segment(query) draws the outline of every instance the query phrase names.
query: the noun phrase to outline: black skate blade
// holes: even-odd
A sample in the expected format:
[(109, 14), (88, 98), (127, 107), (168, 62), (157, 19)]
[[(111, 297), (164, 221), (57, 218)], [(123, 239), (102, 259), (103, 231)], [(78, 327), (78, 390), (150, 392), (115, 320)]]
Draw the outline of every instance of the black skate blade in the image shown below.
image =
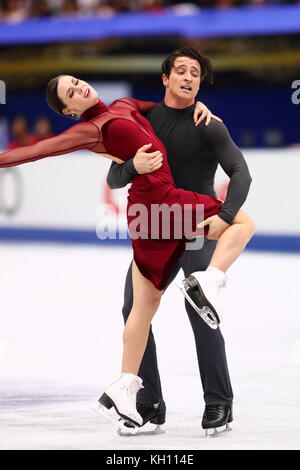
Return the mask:
[(218, 427), (206, 429), (205, 432), (205, 437), (209, 437), (213, 438), (220, 437), (220, 436), (226, 434), (224, 433), (230, 432), (232, 431), (232, 427), (231, 429), (228, 423), (226, 425)]
[[(211, 309), (210, 307), (206, 305), (201, 308), (197, 305), (196, 304), (190, 296), (186, 289), (184, 285), (182, 286), (176, 283), (177, 286), (182, 293), (186, 299), (194, 309), (209, 327), (213, 329), (217, 329), (219, 324), (219, 319)], [(185, 281), (182, 282), (185, 283)]]
[(208, 307), (212, 311), (208, 315), (212, 320), (216, 320), (219, 325), (220, 319), (218, 314), (216, 310), (206, 297), (198, 280), (192, 275), (183, 280), (183, 284), (189, 295), (197, 306), (200, 308)]

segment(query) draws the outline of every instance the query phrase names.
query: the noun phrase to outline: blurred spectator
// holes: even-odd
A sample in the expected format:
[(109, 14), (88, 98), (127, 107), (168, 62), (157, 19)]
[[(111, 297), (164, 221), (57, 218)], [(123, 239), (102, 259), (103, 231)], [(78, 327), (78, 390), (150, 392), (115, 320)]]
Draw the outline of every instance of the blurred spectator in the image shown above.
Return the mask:
[(57, 15), (79, 15), (83, 16), (93, 14), (110, 15), (118, 13), (144, 11), (149, 12), (162, 11), (166, 9), (172, 9), (179, 13), (188, 14), (196, 13), (199, 8), (226, 8), (244, 6), (249, 6), (258, 7), (269, 4), (269, 5), (288, 4), (296, 3), (300, 4), (300, 0), (0, 0), (0, 18), (10, 22), (18, 22), (31, 17), (44, 17), (52, 14)]
[(47, 0), (31, 0), (30, 4), (28, 8), (28, 16), (33, 18), (36, 17), (45, 17), (50, 16), (52, 12), (51, 13), (50, 5)]
[(219, 8), (226, 8), (240, 6), (246, 3), (242, 0), (218, 0), (215, 2), (215, 6)]
[(115, 12), (119, 13), (132, 11), (131, 10), (131, 7), (130, 2), (129, 2), (125, 0), (112, 0), (106, 3), (110, 4), (112, 4), (111, 5)]
[(144, 0), (144, 1), (140, 3), (143, 3), (143, 8), (141, 8), (145, 11), (155, 12), (156, 11), (161, 11), (163, 10), (165, 6), (164, 3), (166, 3), (162, 0)]
[(26, 119), (22, 116), (18, 116), (12, 121), (11, 128), (11, 134), (12, 138), (11, 142), (9, 142), (8, 146), (8, 150), (11, 150), (21, 146), (30, 145), (34, 144), (36, 141), (35, 137), (28, 132), (28, 127)]
[(63, 0), (63, 2), (61, 7), (59, 10), (59, 14), (62, 15), (76, 15), (80, 13), (80, 8), (78, 3), (77, 0)]
[(266, 129), (263, 133), (263, 141), (266, 147), (279, 147), (284, 145), (284, 139), (281, 130), (277, 129)]
[(5, 21), (12, 22), (19, 22), (23, 20), (28, 16), (27, 12), (27, 8), (26, 1), (24, 2), (21, 0), (3, 0), (1, 3), (2, 9), (1, 7), (2, 13), (2, 17)]
[(34, 136), (37, 142), (54, 136), (53, 132), (52, 134), (51, 124), (48, 118), (43, 116), (39, 117), (41, 118), (38, 118), (35, 124), (34, 129)]
[(80, 15), (82, 16), (94, 14), (109, 15), (126, 12), (147, 11), (151, 12), (156, 11), (162, 11), (165, 9), (173, 9), (178, 12), (193, 14), (197, 12), (199, 8), (227, 8), (243, 6), (248, 6), (259, 7), (265, 5), (272, 5), (296, 3), (300, 4), (300, 0), (94, 0), (0, 0), (0, 19), (11, 22), (17, 22), (29, 18), (43, 17), (53, 15)]
[(98, 0), (96, 10), (98, 14), (103, 15), (109, 16), (115, 14), (115, 11), (112, 5), (112, 2), (107, 0)]
[(200, 5), (196, 5), (195, 3), (191, 2), (186, 2), (180, 1), (178, 2), (172, 2), (173, 4), (169, 6), (169, 10), (173, 11), (175, 14), (182, 15), (187, 15), (196, 14), (198, 13), (200, 9)]
[(81, 14), (83, 14), (83, 15), (95, 13), (97, 11), (97, 7), (99, 3), (99, 0), (78, 0), (78, 3)]

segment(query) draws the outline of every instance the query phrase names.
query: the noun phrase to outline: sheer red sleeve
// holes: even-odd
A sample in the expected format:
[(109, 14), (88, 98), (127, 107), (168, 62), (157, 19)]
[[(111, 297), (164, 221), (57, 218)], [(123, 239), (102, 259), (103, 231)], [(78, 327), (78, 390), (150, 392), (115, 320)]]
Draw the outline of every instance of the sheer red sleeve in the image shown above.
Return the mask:
[(44, 158), (52, 156), (56, 156), (82, 149), (92, 150), (97, 145), (99, 138), (99, 132), (97, 127), (95, 124), (87, 122), (88, 123), (80, 123), (73, 126), (66, 131), (54, 137), (44, 140), (33, 145), (22, 147), (0, 154), (0, 167), (7, 167), (19, 165), (23, 163), (35, 161)]
[(124, 102), (131, 105), (132, 106), (138, 111), (141, 113), (145, 113), (151, 110), (156, 107), (158, 103), (146, 101), (142, 101), (132, 98), (122, 98), (117, 100), (113, 103), (111, 105), (118, 102)]

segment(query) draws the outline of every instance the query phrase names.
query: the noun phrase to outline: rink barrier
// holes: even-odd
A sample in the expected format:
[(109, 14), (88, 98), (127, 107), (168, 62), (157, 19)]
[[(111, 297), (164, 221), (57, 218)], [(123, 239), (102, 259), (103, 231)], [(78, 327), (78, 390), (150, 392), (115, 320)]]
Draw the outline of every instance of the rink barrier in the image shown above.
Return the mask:
[[(51, 229), (40, 228), (0, 227), (0, 242), (9, 242), (52, 243), (81, 244), (88, 244), (99, 245), (108, 244), (114, 246), (130, 246), (130, 239), (119, 239), (121, 238), (100, 240), (97, 236), (95, 231), (89, 230)], [(256, 234), (249, 243), (246, 249), (255, 251), (276, 252), (300, 253), (300, 235), (295, 235)]]

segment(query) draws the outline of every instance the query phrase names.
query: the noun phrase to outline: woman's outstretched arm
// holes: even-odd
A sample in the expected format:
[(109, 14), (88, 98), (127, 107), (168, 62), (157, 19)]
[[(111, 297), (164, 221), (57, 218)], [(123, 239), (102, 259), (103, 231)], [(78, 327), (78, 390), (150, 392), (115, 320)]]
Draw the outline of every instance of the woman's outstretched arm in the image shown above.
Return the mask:
[(30, 146), (22, 147), (0, 154), (0, 167), (7, 167), (14, 166), (52, 156), (56, 156), (82, 149), (92, 150), (97, 145), (99, 137), (98, 129), (95, 124), (87, 122), (88, 123), (80, 123), (73, 126), (66, 131), (54, 137), (49, 138)]

